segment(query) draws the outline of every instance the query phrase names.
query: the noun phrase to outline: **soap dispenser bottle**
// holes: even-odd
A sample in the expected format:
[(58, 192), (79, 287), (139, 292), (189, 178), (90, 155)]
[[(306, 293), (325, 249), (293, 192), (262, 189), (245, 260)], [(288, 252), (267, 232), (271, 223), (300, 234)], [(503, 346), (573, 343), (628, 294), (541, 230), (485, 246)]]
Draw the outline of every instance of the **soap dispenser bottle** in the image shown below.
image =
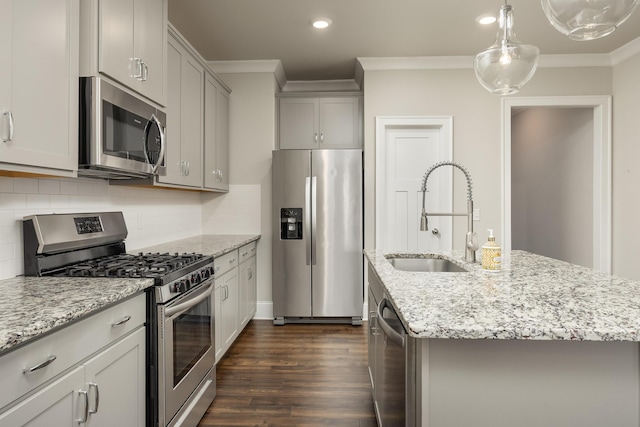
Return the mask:
[(488, 240), (482, 248), (482, 268), (487, 271), (499, 271), (501, 268), (501, 247), (496, 243), (494, 234), (492, 229), (488, 229), (489, 235)]

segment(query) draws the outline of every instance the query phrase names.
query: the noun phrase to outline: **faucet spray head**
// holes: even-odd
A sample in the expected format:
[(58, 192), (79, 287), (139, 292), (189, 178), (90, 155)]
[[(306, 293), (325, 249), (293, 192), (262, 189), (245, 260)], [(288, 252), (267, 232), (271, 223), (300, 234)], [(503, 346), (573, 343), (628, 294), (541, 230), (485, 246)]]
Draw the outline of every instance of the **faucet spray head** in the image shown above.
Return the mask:
[(428, 231), (428, 223), (426, 211), (423, 209), (421, 216), (420, 227), (420, 231)]

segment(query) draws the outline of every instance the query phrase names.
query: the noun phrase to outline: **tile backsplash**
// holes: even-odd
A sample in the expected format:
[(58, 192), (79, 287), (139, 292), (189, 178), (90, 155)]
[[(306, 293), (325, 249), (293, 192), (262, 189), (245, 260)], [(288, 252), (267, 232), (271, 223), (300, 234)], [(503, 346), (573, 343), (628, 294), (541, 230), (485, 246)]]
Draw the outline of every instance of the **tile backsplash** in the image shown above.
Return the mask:
[(140, 188), (124, 186), (110, 186), (107, 181), (94, 179), (17, 178), (0, 176), (0, 280), (23, 274), (22, 218), (31, 214), (90, 212), (103, 211), (123, 211), (128, 231), (128, 236), (125, 241), (128, 251), (147, 246), (196, 235), (202, 233), (202, 209), (200, 193), (174, 190)]

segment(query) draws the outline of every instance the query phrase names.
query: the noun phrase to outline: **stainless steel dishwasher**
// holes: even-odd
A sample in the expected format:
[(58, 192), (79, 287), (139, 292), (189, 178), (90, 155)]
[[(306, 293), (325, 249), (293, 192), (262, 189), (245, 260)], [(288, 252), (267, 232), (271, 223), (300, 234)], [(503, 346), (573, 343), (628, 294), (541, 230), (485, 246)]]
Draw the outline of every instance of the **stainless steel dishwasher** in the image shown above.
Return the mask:
[(373, 355), (369, 354), (369, 362), (372, 372), (373, 394), (377, 420), (380, 427), (417, 427), (421, 418), (420, 392), (416, 387), (416, 376), (421, 374), (420, 342), (408, 335), (387, 296), (376, 274), (369, 269), (369, 303), (379, 302), (373, 316), (369, 337), (370, 342), (374, 347)]

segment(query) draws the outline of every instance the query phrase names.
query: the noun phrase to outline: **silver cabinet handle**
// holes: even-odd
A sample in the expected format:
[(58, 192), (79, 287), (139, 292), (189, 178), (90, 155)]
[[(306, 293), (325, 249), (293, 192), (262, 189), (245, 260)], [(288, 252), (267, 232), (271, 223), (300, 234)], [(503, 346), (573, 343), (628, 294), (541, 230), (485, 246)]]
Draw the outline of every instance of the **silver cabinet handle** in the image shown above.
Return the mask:
[(3, 115), (5, 118), (7, 125), (7, 129), (5, 135), (4, 137), (3, 135), (3, 142), (9, 142), (13, 140), (14, 126), (13, 118), (12, 113), (11, 111), (5, 111), (4, 110)]
[(324, 137), (323, 133), (320, 133), (320, 143), (323, 143)]
[(221, 170), (217, 171), (219, 172), (219, 181), (222, 182), (223, 180), (223, 171)]
[(45, 360), (31, 367), (27, 368), (23, 368), (23, 374), (27, 374), (41, 369), (49, 365), (54, 362), (57, 358), (57, 356), (53, 355), (49, 355)]
[(247, 251), (243, 252), (242, 255), (243, 257), (248, 255), (249, 252)]
[(233, 258), (229, 260), (229, 263), (232, 264), (236, 261), (236, 258)]
[(132, 58), (133, 65), (132, 66), (133, 70), (132, 77), (138, 80), (142, 80), (143, 70), (142, 72), (143, 67), (143, 63), (141, 59), (142, 58)]
[(88, 412), (90, 414), (95, 414), (98, 412), (100, 399), (99, 390), (98, 384), (94, 383), (89, 383), (89, 389), (88, 394), (90, 394), (91, 389), (95, 389), (94, 397), (95, 395), (94, 402), (94, 407), (93, 409), (89, 409)]
[(86, 423), (88, 419), (89, 415), (89, 409), (88, 392), (84, 390), (79, 390), (78, 393), (83, 399), (84, 400), (84, 404), (83, 417), (76, 420), (76, 422), (81, 423)]
[(248, 280), (251, 280), (253, 276), (253, 270), (250, 268), (248, 268), (247, 271), (248, 276)]
[(127, 322), (131, 319), (131, 316), (129, 315), (125, 315), (123, 318), (111, 324), (111, 327), (116, 327), (122, 325)]
[(186, 175), (189, 176), (190, 172), (190, 161), (186, 161)]
[(314, 143), (316, 143), (317, 145), (318, 141), (318, 133), (314, 133)]
[(251, 250), (252, 253), (256, 251), (256, 249), (254, 246)]
[(146, 63), (147, 62), (141, 61), (142, 67), (142, 75), (141, 79), (142, 81), (146, 81), (148, 77), (148, 67)]

